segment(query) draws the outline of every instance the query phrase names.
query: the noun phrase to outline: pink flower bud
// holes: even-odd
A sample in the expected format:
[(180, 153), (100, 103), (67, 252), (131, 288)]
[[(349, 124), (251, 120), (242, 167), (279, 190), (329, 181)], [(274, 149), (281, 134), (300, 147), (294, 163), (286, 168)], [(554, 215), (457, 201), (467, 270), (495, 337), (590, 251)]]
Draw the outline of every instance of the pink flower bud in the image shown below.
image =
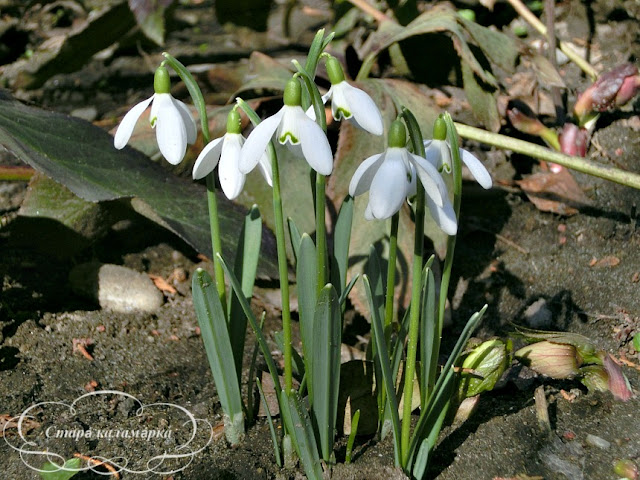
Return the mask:
[(566, 123), (564, 126), (562, 131), (559, 136), (560, 148), (562, 152), (569, 155), (585, 157), (586, 155), (588, 140), (588, 132), (571, 123)]
[(579, 368), (583, 361), (577, 349), (574, 345), (555, 343), (548, 341), (541, 341), (522, 348), (515, 353), (516, 358), (527, 365), (538, 373), (557, 379), (564, 379), (573, 377), (579, 373)]
[(574, 107), (574, 112), (581, 120), (592, 112), (604, 112), (623, 105), (633, 98), (640, 90), (640, 78), (637, 67), (629, 62), (618, 66), (611, 70), (599, 76), (597, 80), (580, 95)]

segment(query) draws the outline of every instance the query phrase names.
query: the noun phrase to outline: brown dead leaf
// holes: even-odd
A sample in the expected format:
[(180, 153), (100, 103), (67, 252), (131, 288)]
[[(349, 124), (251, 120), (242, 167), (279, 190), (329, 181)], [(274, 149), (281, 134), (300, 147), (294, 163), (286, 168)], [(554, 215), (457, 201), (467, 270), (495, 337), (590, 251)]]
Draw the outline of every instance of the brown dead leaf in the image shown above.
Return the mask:
[(516, 182), (522, 189), (532, 203), (541, 211), (556, 213), (561, 215), (570, 216), (578, 213), (579, 209), (589, 204), (589, 200), (583, 192), (581, 188), (568, 170), (563, 169), (557, 173), (549, 172), (542, 172), (534, 174), (522, 180)]
[[(12, 430), (17, 430), (18, 426), (17, 417), (13, 417), (9, 414), (0, 414), (0, 438), (4, 436), (5, 433), (8, 433)], [(22, 424), (22, 430), (24, 434), (40, 426), (38, 422), (29, 418), (24, 418)]]
[(612, 255), (608, 255), (598, 260), (594, 258), (590, 261), (589, 266), (596, 268), (613, 267), (617, 266), (620, 262), (619, 258)]
[(172, 295), (177, 293), (177, 290), (172, 286), (162, 277), (157, 275), (147, 274), (153, 282), (156, 287), (164, 293), (172, 294)]

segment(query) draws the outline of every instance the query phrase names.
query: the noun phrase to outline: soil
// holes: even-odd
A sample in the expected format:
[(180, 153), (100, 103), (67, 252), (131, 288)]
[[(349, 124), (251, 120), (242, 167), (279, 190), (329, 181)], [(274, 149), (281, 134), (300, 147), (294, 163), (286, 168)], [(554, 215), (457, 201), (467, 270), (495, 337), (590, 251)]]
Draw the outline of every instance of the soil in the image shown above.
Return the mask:
[[(122, 478), (224, 479), (301, 478), (299, 468), (280, 469), (275, 464), (268, 424), (261, 418), (249, 428), (245, 441), (237, 448), (229, 448), (220, 434), (221, 410), (198, 329), (190, 294), (190, 277), (197, 267), (212, 269), (191, 247), (155, 224), (133, 213), (123, 215), (108, 233), (71, 257), (57, 257), (38, 233), (47, 226), (15, 215), (28, 187), (23, 182), (1, 182), (0, 209), (4, 218), (0, 230), (2, 290), (0, 301), (0, 414), (18, 415), (28, 407), (43, 400), (69, 402), (94, 389), (125, 391), (147, 404), (162, 402), (180, 405), (213, 425), (217, 438), (193, 458), (193, 463), (178, 473), (163, 475), (124, 474)], [(637, 227), (640, 192), (582, 174), (573, 174), (589, 200), (576, 215), (566, 216), (539, 211), (513, 182), (539, 168), (529, 160), (469, 143), (464, 146), (479, 154), (491, 170), (496, 186), (486, 193), (469, 183), (465, 188), (452, 285), (453, 322), (445, 334), (445, 347), (451, 345), (468, 317), (486, 302), (490, 306), (476, 337), (486, 338), (511, 334), (514, 323), (524, 325), (527, 307), (543, 298), (552, 316), (547, 329), (579, 333), (592, 339), (598, 348), (638, 364), (640, 357), (631, 345), (632, 335), (640, 331), (640, 231)], [(544, 379), (514, 364), (497, 389), (482, 395), (477, 411), (461, 427), (446, 427), (433, 454), (429, 478), (448, 480), (510, 478), (614, 480), (613, 462), (628, 458), (640, 464), (640, 397), (618, 402), (608, 393), (588, 392), (579, 382)], [(92, 260), (114, 263), (166, 278), (178, 269), (187, 273), (160, 310), (152, 314), (113, 314), (72, 293), (67, 278), (73, 265)], [(604, 68), (638, 57), (638, 11), (629, 3), (604, 0), (582, 4), (573, 2), (558, 6), (557, 18), (571, 38), (589, 37)], [(127, 96), (149, 87), (134, 87), (124, 94), (115, 87), (124, 74), (117, 65), (132, 66), (137, 54), (127, 51), (109, 69), (97, 58), (77, 74), (59, 75), (36, 91), (20, 93), (34, 103), (65, 112), (91, 105), (97, 109), (95, 120), (109, 119), (127, 103)], [(632, 171), (640, 172), (639, 106), (637, 102), (624, 111), (601, 117), (587, 158)], [(393, 465), (392, 442), (364, 436), (356, 441), (354, 463), (335, 467), (332, 479), (382, 479), (405, 478)], [(0, 441), (0, 458), (5, 479), (39, 478), (5, 442)], [(99, 404), (102, 411), (83, 410), (100, 429), (132, 406), (111, 396)], [(272, 305), (273, 285), (263, 283), (255, 300), (255, 311), (268, 310), (266, 332), (278, 330), (277, 308)], [(540, 427), (532, 394), (538, 385), (545, 385), (552, 430)], [(168, 39), (168, 49), (191, 42), (197, 28), (173, 29)], [(573, 93), (588, 84), (572, 64), (561, 69)], [(97, 104), (89, 100), (94, 80), (107, 73), (115, 84), (99, 92)], [(105, 439), (83, 444), (98, 456), (118, 453)], [(145, 443), (123, 442), (120, 447), (140, 458), (151, 458)], [(623, 367), (634, 392), (640, 391), (640, 370)], [(90, 339), (88, 351), (93, 361), (73, 349), (75, 339)], [(84, 473), (74, 479), (102, 478), (98, 474)], [(5, 154), (2, 163), (20, 164)], [(84, 75), (90, 84), (76, 83)], [(344, 439), (337, 458), (344, 456)]]

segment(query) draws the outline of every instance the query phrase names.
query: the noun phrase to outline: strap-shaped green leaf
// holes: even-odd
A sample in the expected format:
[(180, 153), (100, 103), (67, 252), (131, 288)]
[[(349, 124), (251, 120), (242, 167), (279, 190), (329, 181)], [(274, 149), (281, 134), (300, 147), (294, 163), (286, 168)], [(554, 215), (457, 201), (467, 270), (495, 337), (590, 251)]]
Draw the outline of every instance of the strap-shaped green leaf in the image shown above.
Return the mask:
[(318, 343), (314, 336), (314, 327), (317, 296), (317, 272), (316, 251), (314, 243), (308, 234), (304, 233), (301, 238), (298, 249), (297, 274), (298, 304), (300, 327), (300, 332), (302, 340), (303, 354), (309, 392), (309, 399), (310, 405), (313, 405), (314, 399), (313, 390), (314, 386), (313, 379), (314, 375), (313, 352), (314, 346)]
[(318, 298), (313, 329), (313, 375), (311, 379), (313, 394), (312, 410), (318, 429), (323, 459), (329, 462), (332, 454), (337, 412), (339, 384), (340, 380), (340, 353), (342, 328), (341, 321), (341, 310), (337, 294), (332, 285), (328, 284), (322, 290)]
[(224, 414), (225, 418), (225, 435), (232, 445), (238, 444), (244, 436), (244, 420), (242, 399), (225, 317), (214, 283), (210, 275), (202, 269), (197, 269), (194, 275), (192, 283), (194, 307), (200, 328), (210, 367)]
[(352, 197), (347, 196), (342, 203), (336, 222), (333, 233), (333, 253), (331, 273), (331, 281), (340, 297), (345, 289), (347, 276), (349, 249), (351, 235), (353, 216), (354, 202)]

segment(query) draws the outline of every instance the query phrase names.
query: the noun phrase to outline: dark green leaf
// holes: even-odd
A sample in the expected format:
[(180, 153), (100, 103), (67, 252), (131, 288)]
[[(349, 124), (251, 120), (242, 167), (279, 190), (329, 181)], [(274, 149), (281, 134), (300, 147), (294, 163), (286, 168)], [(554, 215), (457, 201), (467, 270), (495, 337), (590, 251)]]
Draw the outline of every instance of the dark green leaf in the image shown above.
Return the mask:
[[(114, 148), (112, 137), (100, 129), (83, 120), (23, 105), (13, 100), (6, 94), (0, 92), (0, 143), (19, 158), (68, 188), (82, 199), (93, 202), (129, 197), (136, 197), (151, 208), (146, 213), (181, 237), (199, 251), (211, 256), (211, 246), (206, 197), (206, 190), (201, 186), (190, 181), (172, 175), (137, 151), (129, 148), (119, 151)], [(230, 202), (220, 193), (218, 202), (224, 255), (233, 258), (243, 218), (242, 210)], [(259, 276), (277, 278), (277, 269), (273, 237), (267, 233), (263, 238)]]
[(51, 462), (48, 462), (43, 465), (41, 470), (40, 475), (44, 480), (68, 480), (77, 474), (80, 470), (81, 458), (73, 458), (66, 461), (61, 467)]

